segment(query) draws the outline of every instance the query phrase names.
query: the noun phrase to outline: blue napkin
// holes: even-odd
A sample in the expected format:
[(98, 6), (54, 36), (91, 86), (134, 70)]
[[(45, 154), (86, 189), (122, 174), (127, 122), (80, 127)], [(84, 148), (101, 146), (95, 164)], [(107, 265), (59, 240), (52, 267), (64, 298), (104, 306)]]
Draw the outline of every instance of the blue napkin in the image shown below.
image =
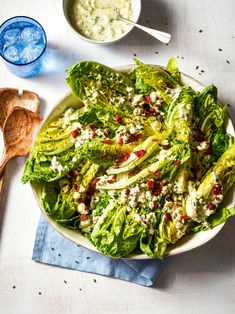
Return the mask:
[(43, 216), (40, 219), (37, 229), (33, 253), (32, 260), (39, 262), (76, 270), (98, 274), (125, 280), (134, 283), (146, 286), (150, 286), (154, 284), (166, 261), (161, 261), (156, 259), (140, 260), (116, 259), (111, 258), (98, 253), (95, 253), (78, 245), (62, 236), (55, 230), (50, 225)]

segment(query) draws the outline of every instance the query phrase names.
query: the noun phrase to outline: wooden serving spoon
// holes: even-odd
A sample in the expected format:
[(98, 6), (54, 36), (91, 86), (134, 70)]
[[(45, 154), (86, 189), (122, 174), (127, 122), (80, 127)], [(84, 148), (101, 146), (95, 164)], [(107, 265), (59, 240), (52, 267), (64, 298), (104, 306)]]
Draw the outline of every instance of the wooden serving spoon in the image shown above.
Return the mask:
[(8, 116), (4, 123), (3, 127), (3, 131), (5, 148), (3, 159), (0, 165), (0, 176), (1, 176), (6, 167), (7, 164), (10, 159), (28, 154), (32, 144), (35, 132), (42, 120), (42, 119), (38, 114), (31, 111), (22, 107), (16, 106), (11, 112)]
[(40, 100), (39, 96), (35, 93), (27, 90), (23, 90), (22, 93), (17, 89), (13, 88), (0, 88), (0, 129), (3, 130), (3, 125), (5, 121), (5, 120), (9, 114), (13, 109), (15, 106), (19, 106), (27, 109), (32, 111), (36, 113), (38, 113), (39, 110)]
[[(12, 88), (0, 88), (0, 129), (3, 130), (3, 126), (6, 119), (10, 112), (17, 106), (23, 107), (32, 111), (36, 113), (38, 113), (40, 104), (40, 100), (39, 96), (35, 93), (27, 90), (23, 90), (22, 94), (18, 89)], [(0, 197), (3, 183), (4, 173), (0, 176)]]

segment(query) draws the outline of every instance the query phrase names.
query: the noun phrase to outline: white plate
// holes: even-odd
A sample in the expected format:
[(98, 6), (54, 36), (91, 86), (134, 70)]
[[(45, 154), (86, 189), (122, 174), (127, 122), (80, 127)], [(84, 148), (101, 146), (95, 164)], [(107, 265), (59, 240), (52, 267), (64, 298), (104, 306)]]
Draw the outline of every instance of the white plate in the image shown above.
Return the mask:
[[(91, 250), (97, 252), (99, 252), (87, 238), (85, 238), (79, 230), (68, 229), (62, 226), (57, 223), (49, 216), (45, 212), (41, 205), (41, 189), (40, 184), (36, 183), (32, 183), (32, 188), (42, 212), (51, 225), (60, 233), (67, 238), (78, 244)], [(222, 224), (212, 229), (202, 232), (197, 233), (191, 236), (186, 237), (175, 244), (174, 248), (168, 252), (168, 255), (173, 255), (181, 253), (198, 247), (212, 239), (216, 234), (220, 231), (224, 224)], [(49, 123), (54, 120), (62, 114), (65, 110), (65, 109), (70, 107), (77, 108), (82, 106), (82, 103), (71, 92), (62, 98), (55, 106), (43, 124), (41, 129), (45, 127)], [(203, 85), (194, 79), (182, 73), (182, 81), (184, 85), (188, 85), (192, 87), (195, 91), (201, 91), (204, 87)], [(226, 197), (223, 203), (223, 207), (231, 207), (235, 202), (234, 188), (232, 188)], [(115, 69), (123, 72), (127, 72), (131, 70), (135, 65), (126, 65), (128, 66), (119, 67)], [(231, 120), (229, 120), (227, 126), (227, 132), (228, 132), (234, 135), (235, 134), (233, 126)], [(132, 255), (128, 258), (135, 259), (145, 259), (150, 257), (144, 254), (140, 254), (138, 255)]]

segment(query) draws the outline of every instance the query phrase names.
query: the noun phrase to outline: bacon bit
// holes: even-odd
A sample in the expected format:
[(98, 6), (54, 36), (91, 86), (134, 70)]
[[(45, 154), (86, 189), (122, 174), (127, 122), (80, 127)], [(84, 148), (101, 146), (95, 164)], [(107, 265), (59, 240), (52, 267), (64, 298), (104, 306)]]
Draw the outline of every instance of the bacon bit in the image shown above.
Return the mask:
[(118, 140), (118, 144), (121, 145), (123, 145), (123, 138), (121, 136)]
[(185, 214), (181, 216), (181, 221), (184, 222), (189, 219), (189, 215), (188, 217), (187, 214)]
[(73, 187), (75, 191), (78, 191), (79, 189), (77, 184), (74, 184)]
[(94, 125), (90, 125), (91, 130), (95, 131), (96, 129), (97, 131), (97, 127)]
[(112, 144), (113, 142), (113, 140), (109, 139), (104, 139), (106, 140), (101, 140), (102, 143), (108, 144)]
[(150, 105), (148, 103), (144, 103), (143, 106), (144, 111), (145, 110), (149, 110), (150, 109)]
[(216, 196), (222, 193), (222, 186), (218, 184), (216, 185), (212, 188), (211, 193), (213, 196)]
[(182, 162), (178, 159), (177, 158), (174, 162), (175, 167), (176, 166), (179, 166), (181, 163)]
[(161, 114), (159, 113), (157, 113), (156, 116), (158, 118), (162, 118)]
[(100, 178), (96, 177), (98, 178), (94, 178), (92, 181), (92, 184), (95, 185), (100, 181)]
[(102, 160), (106, 158), (104, 157), (106, 157), (110, 154), (107, 152), (105, 152), (100, 158)]
[(146, 153), (146, 150), (140, 150), (138, 151), (134, 151), (133, 153), (139, 158), (143, 157)]
[(170, 196), (169, 196), (165, 199), (169, 202), (173, 202), (174, 201), (172, 197)]
[(74, 130), (73, 129), (72, 134), (73, 138), (77, 138), (81, 130), (82, 129), (78, 128)]
[(164, 212), (164, 217), (165, 215), (166, 220), (171, 221), (172, 221), (172, 217), (170, 213), (166, 212)]
[(159, 208), (159, 203), (157, 202), (154, 203), (154, 208), (153, 209), (155, 210)]
[(173, 88), (173, 85), (171, 83), (167, 82), (166, 86), (167, 84), (167, 88)]
[(84, 203), (85, 199), (84, 201), (84, 198), (81, 198), (77, 200), (78, 203), (81, 204), (79, 203)]
[(115, 176), (114, 174), (112, 177), (113, 178), (106, 181), (109, 183), (113, 183), (116, 177)]
[(209, 210), (213, 210), (217, 207), (212, 203), (208, 203), (207, 207)]
[(117, 114), (116, 113), (115, 118), (116, 122), (120, 124), (122, 124), (122, 116), (121, 116)]
[(148, 189), (153, 189), (154, 187), (154, 180), (153, 179), (149, 179), (147, 182), (147, 184), (146, 184)]
[(121, 132), (120, 135), (121, 138), (124, 134), (124, 132)]
[(147, 104), (151, 104), (152, 102), (152, 101), (149, 95), (145, 95), (147, 96), (144, 96), (144, 98)]
[(71, 172), (71, 176), (74, 178), (76, 178), (77, 177), (79, 173), (77, 169), (73, 169)]
[(129, 156), (130, 158), (130, 153), (129, 152), (125, 152), (125, 153), (121, 155), (119, 162), (120, 163), (124, 162), (124, 161), (128, 160)]
[(160, 170), (157, 171), (152, 174), (155, 178), (156, 177), (160, 176)]
[(215, 124), (214, 126), (213, 124), (210, 128), (211, 131), (214, 131), (216, 128)]
[(159, 180), (157, 181), (155, 181), (154, 188), (154, 192), (155, 194), (159, 194), (159, 191), (160, 193), (163, 187), (163, 181)]
[(165, 151), (166, 150), (170, 149), (170, 145), (162, 145), (162, 147)]
[(128, 187), (125, 191), (126, 196), (127, 195), (130, 195), (130, 189)]
[(132, 172), (130, 172), (128, 176), (130, 176), (131, 177), (136, 175), (136, 173)]
[(143, 134), (139, 133), (140, 134), (135, 135), (135, 141), (139, 141), (143, 136)]
[(80, 218), (81, 221), (85, 221), (86, 219), (86, 214), (82, 214)]

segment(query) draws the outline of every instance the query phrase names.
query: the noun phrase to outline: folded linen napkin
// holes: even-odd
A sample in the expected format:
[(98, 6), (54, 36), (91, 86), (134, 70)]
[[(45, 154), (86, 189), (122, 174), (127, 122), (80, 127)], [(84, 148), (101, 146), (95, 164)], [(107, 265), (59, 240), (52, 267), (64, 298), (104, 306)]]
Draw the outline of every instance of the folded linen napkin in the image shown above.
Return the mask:
[(91, 251), (85, 248), (79, 246), (64, 237), (53, 228), (50, 225), (43, 216), (40, 219), (37, 229), (32, 259), (35, 261), (39, 262), (76, 270), (98, 274), (116, 278), (128, 281), (145, 286), (150, 286), (154, 284), (166, 261), (162, 261), (155, 259), (138, 260), (122, 259), (114, 259)]

